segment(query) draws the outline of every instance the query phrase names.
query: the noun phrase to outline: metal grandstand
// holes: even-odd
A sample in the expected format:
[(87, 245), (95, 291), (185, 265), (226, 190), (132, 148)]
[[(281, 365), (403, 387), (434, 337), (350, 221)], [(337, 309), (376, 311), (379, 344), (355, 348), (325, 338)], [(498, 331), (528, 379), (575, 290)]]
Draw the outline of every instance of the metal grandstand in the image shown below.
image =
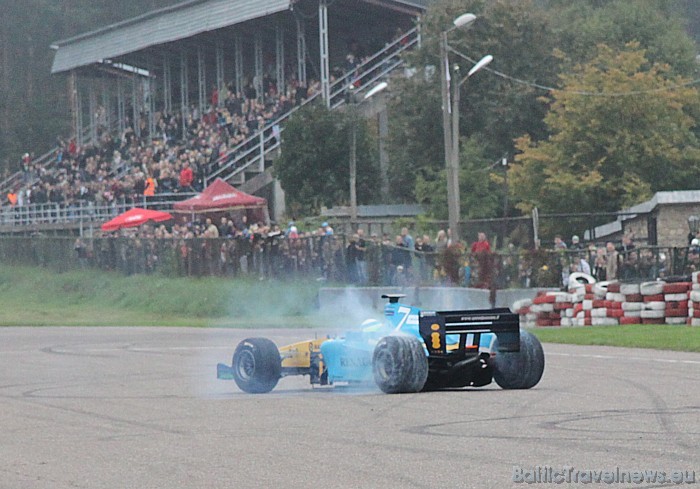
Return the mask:
[[(96, 142), (99, 123), (114, 133), (121, 133), (131, 123), (137, 136), (141, 137), (139, 125), (132, 122), (146, 115), (149, 138), (155, 132), (156, 114), (160, 112), (186, 114), (196, 109), (200, 115), (207, 110), (212, 88), (222, 90), (229, 82), (239, 93), (251, 79), (256, 92), (261, 97), (263, 74), (271, 76), (280, 87), (293, 76), (299, 83), (306, 84), (312, 79), (320, 81), (321, 90), (309, 99), (322, 99), (331, 109), (341, 106), (350, 82), (363, 91), (402, 65), (401, 54), (421, 42), (417, 20), (430, 2), (425, 0), (190, 0), (54, 43), (51, 47), (56, 51), (51, 73), (68, 76), (74, 139), (81, 145)], [(284, 124), (296, 107), (228, 152), (215, 166), (207, 181), (219, 176), (235, 184), (244, 184), (248, 177), (265, 170), (266, 163), (279, 147)], [(367, 59), (355, 71), (333, 78), (332, 67), (343, 60), (351, 43), (359, 41), (366, 46)], [(0, 184), (3, 191), (26, 183), (18, 173)], [(55, 163), (56, 151), (51, 151), (37, 159), (39, 164), (48, 167)], [(98, 106), (104, 111), (103, 121), (98, 121)], [(248, 182), (247, 192), (259, 191)]]

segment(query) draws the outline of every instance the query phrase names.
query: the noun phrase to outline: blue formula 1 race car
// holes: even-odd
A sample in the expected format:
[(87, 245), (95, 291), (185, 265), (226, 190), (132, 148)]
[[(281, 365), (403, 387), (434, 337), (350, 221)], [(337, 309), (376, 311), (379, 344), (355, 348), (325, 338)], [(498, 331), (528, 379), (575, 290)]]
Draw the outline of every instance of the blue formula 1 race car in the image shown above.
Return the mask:
[(424, 310), (400, 303), (401, 294), (383, 295), (389, 302), (384, 308), (385, 321), (367, 320), (359, 331), (352, 331), (336, 338), (323, 338), (300, 342), (279, 348), (267, 338), (249, 338), (240, 342), (234, 352), (231, 366), (222, 364), (217, 365), (217, 378), (233, 379), (241, 390), (250, 393), (265, 393), (271, 391), (282, 377), (293, 375), (309, 375), (311, 385), (349, 384), (374, 382), (384, 393), (404, 393), (445, 388), (478, 387), (487, 385), (494, 381), (503, 389), (528, 389), (534, 387), (542, 377), (545, 361), (542, 347), (536, 336), (519, 328), (519, 316), (506, 308), (478, 310), (436, 311)]

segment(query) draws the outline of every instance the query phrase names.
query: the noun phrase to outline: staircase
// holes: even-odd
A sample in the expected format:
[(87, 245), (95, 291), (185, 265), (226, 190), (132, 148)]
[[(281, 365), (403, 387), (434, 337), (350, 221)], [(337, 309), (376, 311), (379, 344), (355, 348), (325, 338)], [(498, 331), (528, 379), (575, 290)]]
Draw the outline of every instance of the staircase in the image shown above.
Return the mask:
[[(272, 160), (279, 151), (285, 122), (299, 109), (321, 98), (321, 93), (315, 93), (302, 104), (295, 107), (226, 153), (217, 163), (218, 168), (205, 177), (205, 185), (220, 177), (234, 186), (239, 186), (244, 192), (253, 193), (273, 181), (267, 163)], [(418, 28), (414, 28), (366, 60), (353, 72), (345, 74), (330, 85), (330, 108), (334, 110), (345, 104), (348, 87), (354, 85), (354, 92), (361, 96), (403, 64), (401, 55), (415, 46), (420, 42), (420, 33)]]
[[(4, 180), (0, 182), (0, 190), (2, 198), (2, 203), (4, 203), (5, 196), (11, 191), (23, 187), (29, 187), (38, 182), (40, 178), (27, 175), (21, 170), (14, 173)], [(55, 165), (58, 161), (58, 156), (60, 148), (57, 146), (40, 156), (31, 161), (32, 165), (36, 168), (48, 168)], [(84, 129), (83, 134), (83, 140), (88, 144), (92, 142), (89, 127)]]
[[(3, 203), (6, 195), (12, 191), (24, 186), (31, 185), (39, 179), (24, 174), (26, 173), (20, 170), (14, 173), (0, 183), (0, 192), (2, 192)], [(52, 165), (56, 163), (59, 150), (60, 148), (56, 147), (32, 161), (33, 166), (37, 168), (44, 168)]]

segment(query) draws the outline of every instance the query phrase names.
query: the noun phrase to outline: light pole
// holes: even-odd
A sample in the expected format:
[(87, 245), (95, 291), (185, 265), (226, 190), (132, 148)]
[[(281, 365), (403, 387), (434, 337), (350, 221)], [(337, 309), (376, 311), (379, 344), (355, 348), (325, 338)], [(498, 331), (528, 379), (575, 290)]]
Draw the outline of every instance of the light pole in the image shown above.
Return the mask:
[(355, 224), (357, 220), (357, 194), (356, 192), (357, 168), (356, 148), (357, 144), (357, 109), (358, 105), (384, 90), (389, 85), (385, 82), (380, 82), (366, 93), (361, 101), (356, 100), (356, 93), (353, 92), (354, 86), (350, 85), (349, 89), (350, 91), (348, 100), (351, 106), (351, 124), (350, 147), (350, 157), (349, 168), (351, 220), (351, 224)]
[[(450, 50), (464, 57), (448, 44), (448, 35), (452, 30), (470, 25), (476, 20), (476, 16), (470, 13), (465, 13), (454, 20), (451, 28), (441, 33), (440, 44), (441, 84), (445, 159), (447, 183), (448, 221), (453, 242), (458, 242), (460, 238), (459, 222), (460, 218), (459, 163), (459, 105), (460, 87), (468, 78), (491, 62), (494, 58), (488, 54), (472, 67), (463, 79), (457, 78), (453, 80), (457, 75), (450, 65), (449, 56)], [(449, 92), (452, 87), (452, 94)]]
[(507, 224), (508, 206), (508, 161), (506, 157), (503, 157), (501, 161), (504, 172), (504, 194), (503, 213), (502, 236), (502, 246), (506, 245)]

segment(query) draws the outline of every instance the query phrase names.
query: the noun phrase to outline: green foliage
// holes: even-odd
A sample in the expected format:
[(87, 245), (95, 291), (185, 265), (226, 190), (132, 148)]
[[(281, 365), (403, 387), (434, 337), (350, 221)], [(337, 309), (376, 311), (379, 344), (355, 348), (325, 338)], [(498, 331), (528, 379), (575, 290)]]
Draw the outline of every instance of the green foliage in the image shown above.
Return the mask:
[(286, 193), (287, 205), (294, 217), (317, 214), (322, 206), (330, 207), (336, 205), (349, 203), (349, 176), (350, 136), (354, 118), (356, 126), (357, 196), (358, 204), (369, 204), (378, 201), (380, 181), (375, 141), (370, 137), (366, 122), (359, 115), (355, 118), (348, 110), (329, 111), (323, 104), (312, 104), (295, 114), (286, 125), (283, 137), (281, 157), (274, 161), (274, 171)]
[[(492, 163), (484, 155), (485, 149), (475, 138), (462, 141), (460, 155), (460, 213), (462, 218), (469, 219), (490, 217), (496, 214), (502, 201), (504, 191), (502, 185), (497, 185), (504, 180), (496, 175)], [(416, 198), (418, 202), (426, 206), (431, 216), (443, 220), (447, 219), (446, 171), (442, 168), (438, 170), (428, 169), (418, 174), (416, 181)]]
[[(440, 32), (448, 28), (455, 17), (464, 12), (472, 12), (479, 16), (471, 28), (453, 30), (448, 37), (450, 46), (474, 59), (490, 54), (495, 57), (491, 67), (517, 77), (544, 83), (554, 83), (559, 62), (553, 55), (556, 39), (549, 33), (544, 13), (529, 1), (511, 0), (469, 0), (465, 1), (444, 1), (435, 3), (424, 16), (424, 43), (421, 49), (408, 56), (408, 61), (416, 70), (416, 76), (398, 83), (390, 109), (390, 134), (388, 144), (391, 157), (391, 197), (400, 201), (423, 200), (432, 190), (430, 183), (438, 180), (444, 166), (444, 151), (440, 89), (438, 36)], [(483, 70), (468, 80), (461, 89), (460, 108), (460, 130), (462, 135), (471, 139), (472, 150), (485, 161), (494, 161), (506, 154), (513, 154), (513, 139), (525, 133), (537, 138), (547, 135), (543, 119), (547, 107), (533, 88), (500, 77)], [(472, 65), (456, 55), (450, 55), (451, 62), (459, 64), (462, 77)], [(475, 210), (471, 204), (466, 210), (471, 215), (486, 216), (495, 209), (489, 206)], [(481, 182), (480, 176), (469, 175), (464, 179), (467, 189), (470, 181)], [(482, 167), (474, 166), (465, 170), (482, 171)], [(436, 202), (431, 208), (436, 209), (441, 206)]]
[(598, 1), (552, 2), (557, 4), (550, 9), (552, 30), (560, 40), (559, 49), (565, 53), (571, 64), (589, 61), (596, 55), (598, 44), (604, 44), (619, 51), (631, 42), (636, 42), (646, 51), (648, 60), (653, 63), (669, 64), (673, 73), (689, 75), (697, 71), (695, 60), (697, 46), (683, 29), (683, 22), (678, 16), (688, 14), (693, 9), (683, 8), (682, 2), (665, 0), (615, 0)]
[[(561, 76), (564, 89), (553, 93), (552, 109), (545, 119), (553, 135), (547, 140), (536, 142), (525, 136), (518, 141), (517, 163), (511, 167), (511, 190), (520, 201), (519, 207), (525, 211), (535, 206), (546, 212), (556, 212), (565, 203), (571, 203), (569, 210), (595, 212), (616, 210), (650, 197), (654, 191), (691, 188), (700, 176), (700, 144), (696, 135), (700, 101), (698, 90), (692, 86), (682, 86), (690, 82), (687, 78), (672, 74), (669, 65), (651, 64), (637, 44), (630, 44), (620, 53), (602, 45), (598, 47), (598, 55), (589, 63), (578, 65), (571, 74)], [(625, 96), (585, 96), (580, 92), (616, 94), (630, 93)]]
[(21, 153), (33, 152), (38, 156), (54, 146), (57, 136), (69, 134), (69, 109), (66, 77), (59, 75), (50, 75), (54, 52), (48, 47), (54, 42), (157, 8), (178, 3), (179, 0), (122, 0), (116, 3), (110, 0), (8, 0), (2, 2), (0, 28), (0, 172), (17, 170)]
[[(692, 13), (688, 5), (674, 0), (585, 0), (574, 2), (562, 0), (520, 1), (446, 0), (433, 4), (424, 17), (424, 45), (407, 59), (416, 70), (416, 76), (398, 83), (390, 117), (391, 197), (401, 201), (414, 200), (427, 204), (433, 217), (445, 218), (444, 159), (437, 38), (456, 16), (467, 11), (479, 16), (471, 28), (450, 32), (449, 45), (477, 60), (486, 53), (494, 55), (493, 68), (513, 76), (547, 86), (566, 86), (566, 90), (613, 91), (660, 89), (688, 81), (684, 76), (696, 76), (695, 47), (677, 16)], [(529, 147), (527, 169), (514, 168), (511, 180), (511, 194), (522, 211), (540, 204), (544, 210), (561, 212), (563, 202), (575, 202), (575, 210), (618, 210), (619, 206), (637, 203), (657, 190), (687, 187), (696, 174), (694, 159), (696, 106), (692, 92), (676, 91), (672, 96), (608, 98), (595, 97), (566, 98), (546, 116), (555, 98), (542, 97), (543, 92), (485, 72), (477, 73), (462, 89), (460, 133), (470, 138), (471, 150), (480, 155), (484, 163)], [(499, 194), (500, 175), (491, 175), (487, 181), (479, 174), (478, 157), (462, 156), (462, 214), (472, 217), (496, 216), (499, 207), (490, 197)], [(624, 51), (632, 41), (644, 52), (644, 61), (616, 72), (629, 78), (628, 83), (610, 76), (607, 85), (593, 82), (575, 84), (585, 63), (593, 65), (598, 53), (597, 44), (605, 43), (614, 52)], [(631, 73), (646, 72), (653, 66), (659, 80), (636, 79)], [(470, 67), (461, 60), (463, 73)], [(662, 170), (666, 163), (674, 172)], [(557, 137), (567, 140), (557, 144)]]

